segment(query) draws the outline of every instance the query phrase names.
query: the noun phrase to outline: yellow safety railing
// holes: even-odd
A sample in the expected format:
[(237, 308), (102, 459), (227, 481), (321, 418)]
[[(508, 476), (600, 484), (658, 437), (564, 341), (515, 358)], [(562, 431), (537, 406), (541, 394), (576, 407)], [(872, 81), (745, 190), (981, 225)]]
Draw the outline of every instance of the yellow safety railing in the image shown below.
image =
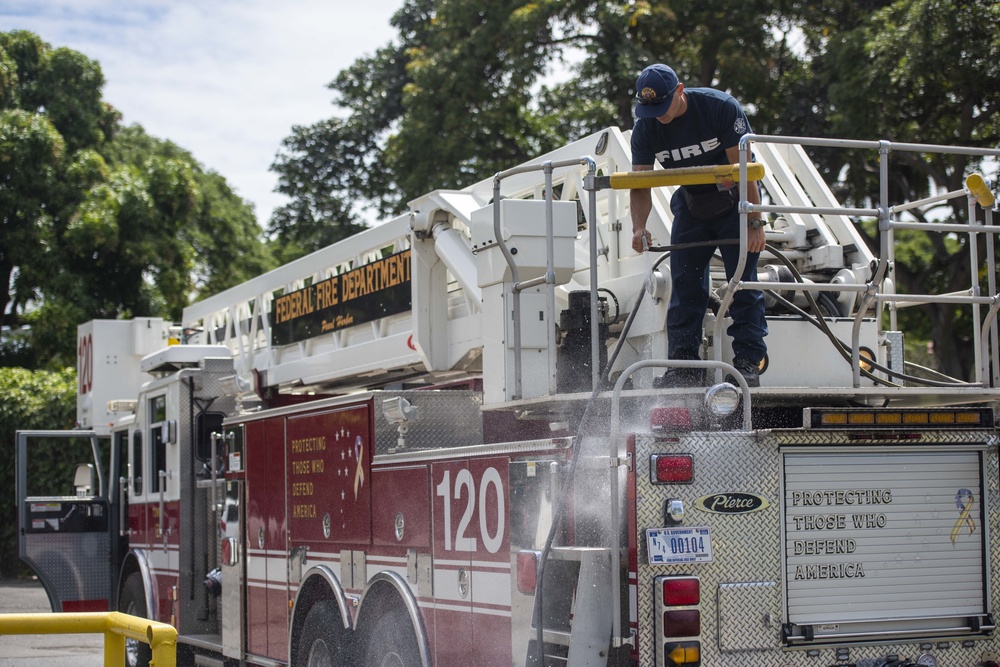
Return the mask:
[(148, 643), (152, 650), (151, 667), (176, 667), (177, 630), (170, 625), (116, 612), (91, 612), (87, 613), (54, 613), (0, 614), (0, 635), (27, 634), (91, 634), (102, 633), (104, 637), (104, 667), (125, 667), (126, 638)]

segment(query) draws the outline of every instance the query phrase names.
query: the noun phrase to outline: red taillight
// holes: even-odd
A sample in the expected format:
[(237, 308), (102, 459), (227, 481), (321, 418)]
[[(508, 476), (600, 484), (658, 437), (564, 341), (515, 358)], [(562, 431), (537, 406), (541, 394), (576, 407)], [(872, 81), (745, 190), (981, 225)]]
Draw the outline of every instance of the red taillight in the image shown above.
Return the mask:
[(653, 430), (687, 429), (692, 427), (692, 423), (690, 411), (687, 407), (656, 407), (651, 412), (650, 423)]
[(692, 577), (686, 577), (684, 578), (666, 578), (662, 580), (662, 588), (663, 604), (666, 606), (690, 606), (699, 604), (700, 600), (700, 580)]
[(696, 609), (692, 610), (669, 610), (664, 612), (664, 637), (669, 637), (673, 638), (698, 636), (700, 633), (700, 612)]
[(540, 557), (540, 552), (531, 550), (523, 550), (518, 552), (516, 562), (516, 582), (518, 592), (524, 595), (531, 595), (535, 593), (537, 585), (537, 570)]
[(690, 483), (693, 479), (693, 456), (689, 454), (675, 454), (671, 455), (661, 454), (654, 454), (652, 458), (651, 470), (653, 474), (652, 482), (657, 484), (674, 483)]
[(656, 613), (658, 638), (657, 647), (657, 663), (672, 667), (686, 666), (696, 667), (701, 665), (700, 652), (700, 641), (687, 641), (677, 642), (677, 638), (701, 638), (700, 610), (696, 607), (700, 604), (700, 581), (698, 577), (690, 576), (661, 576), (654, 579), (656, 603)]

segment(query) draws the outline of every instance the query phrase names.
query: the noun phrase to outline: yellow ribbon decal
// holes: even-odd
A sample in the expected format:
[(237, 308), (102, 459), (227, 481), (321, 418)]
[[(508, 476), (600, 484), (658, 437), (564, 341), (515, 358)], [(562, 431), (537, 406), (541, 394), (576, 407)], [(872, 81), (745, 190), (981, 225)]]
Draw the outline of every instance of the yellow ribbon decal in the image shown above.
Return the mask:
[(354, 450), (356, 461), (356, 469), (354, 481), (354, 495), (356, 501), (360, 489), (364, 483), (364, 476), (363, 461), (364, 449), (361, 437), (359, 434), (356, 438)]
[(976, 525), (974, 519), (970, 516), (974, 505), (974, 495), (969, 489), (960, 489), (955, 497), (956, 506), (960, 511), (959, 517), (952, 529), (950, 539), (954, 545), (961, 533), (963, 526), (967, 526), (971, 535), (975, 531)]

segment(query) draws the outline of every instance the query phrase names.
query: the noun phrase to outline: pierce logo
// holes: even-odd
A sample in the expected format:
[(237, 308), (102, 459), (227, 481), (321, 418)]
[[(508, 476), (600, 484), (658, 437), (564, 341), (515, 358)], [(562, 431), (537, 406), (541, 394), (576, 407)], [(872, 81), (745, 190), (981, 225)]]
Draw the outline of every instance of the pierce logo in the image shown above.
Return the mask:
[(765, 497), (754, 494), (738, 492), (712, 494), (698, 498), (695, 502), (695, 506), (698, 510), (722, 514), (741, 514), (753, 512), (764, 509), (770, 506), (770, 502)]

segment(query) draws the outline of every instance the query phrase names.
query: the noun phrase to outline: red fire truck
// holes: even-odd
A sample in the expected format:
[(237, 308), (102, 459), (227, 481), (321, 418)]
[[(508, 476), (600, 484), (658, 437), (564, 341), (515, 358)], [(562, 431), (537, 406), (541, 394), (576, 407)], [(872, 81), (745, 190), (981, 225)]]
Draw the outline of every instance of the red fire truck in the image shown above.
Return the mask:
[[(1000, 151), (893, 143), (749, 136), (734, 167), (629, 173), (629, 134), (610, 128), (461, 190), (436, 190), (410, 203), (407, 213), (187, 308), (179, 326), (154, 318), (90, 322), (79, 327), (79, 430), (18, 433), (20, 554), (46, 587), (54, 611), (117, 609), (176, 625), (182, 650), (196, 665), (430, 665), (994, 666), (1000, 664), (995, 618), (998, 600), (998, 364), (994, 200), (988, 176)], [(655, 381), (667, 367), (665, 323), (671, 289), (669, 196), (680, 184), (737, 183), (743, 212), (766, 213), (768, 246), (753, 284), (726, 280), (720, 263), (710, 268), (716, 304), (707, 314), (701, 361), (675, 363), (705, 370), (706, 387), (658, 389)], [(974, 379), (964, 382), (922, 371), (906, 359), (897, 311), (930, 303), (951, 304), (970, 316)], [(899, 230), (965, 242), (971, 264), (969, 289), (957, 294), (898, 294), (893, 280), (894, 236)], [(727, 309), (738, 289), (766, 290), (769, 334), (758, 388), (750, 388), (732, 366)], [(912, 203), (888, 199), (895, 154), (921, 157), (957, 154), (976, 169), (961, 188)], [(879, 163), (882, 188), (875, 200), (851, 207), (840, 203), (806, 155), (814, 147), (858, 152)], [(653, 252), (632, 253), (627, 190), (653, 186)], [(63, 485), (36, 482), (52, 457), (81, 463)], [(872, 254), (856, 226), (877, 223), (882, 250)], [(764, 203), (749, 204), (745, 184), (760, 180)], [(142, 644), (129, 645), (131, 663), (149, 662)], [(928, 207), (944, 207), (955, 213), (926, 223)]]

